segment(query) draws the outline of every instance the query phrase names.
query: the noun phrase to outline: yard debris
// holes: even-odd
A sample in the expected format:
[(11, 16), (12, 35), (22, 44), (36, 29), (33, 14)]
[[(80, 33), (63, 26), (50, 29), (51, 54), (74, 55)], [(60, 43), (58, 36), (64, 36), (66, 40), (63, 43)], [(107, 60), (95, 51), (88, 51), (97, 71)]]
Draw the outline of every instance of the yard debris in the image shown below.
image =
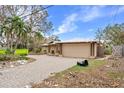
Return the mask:
[(25, 60), (18, 60), (17, 62), (22, 65), (27, 63), (27, 61)]
[(33, 86), (29, 85), (25, 85), (24, 88), (31, 88)]
[(72, 77), (76, 77), (76, 75), (74, 73), (70, 72), (69, 73)]
[(109, 65), (104, 66), (108, 68), (111, 66)]
[(57, 84), (53, 85), (53, 86), (57, 87), (59, 85)]
[(2, 66), (0, 64), (0, 69), (2, 69)]
[(0, 69), (4, 69), (11, 68), (21, 65), (22, 65), (33, 62), (34, 61), (36, 60), (32, 58), (28, 59), (30, 60), (23, 60), (11, 61), (6, 61), (0, 62)]
[(10, 65), (11, 68), (15, 67), (13, 66), (15, 65)]

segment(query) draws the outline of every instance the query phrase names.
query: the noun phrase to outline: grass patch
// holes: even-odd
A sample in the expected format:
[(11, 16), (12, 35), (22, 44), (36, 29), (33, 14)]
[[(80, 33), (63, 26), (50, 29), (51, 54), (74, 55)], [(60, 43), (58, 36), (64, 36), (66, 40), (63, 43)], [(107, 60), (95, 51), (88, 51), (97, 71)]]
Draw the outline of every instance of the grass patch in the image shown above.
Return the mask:
[(89, 60), (89, 66), (83, 67), (76, 65), (68, 69), (58, 73), (57, 72), (55, 76), (58, 77), (60, 77), (67, 73), (72, 72), (84, 72), (89, 71), (104, 65), (106, 62), (101, 60)]
[(124, 78), (124, 72), (107, 72), (108, 76), (113, 79), (119, 79), (117, 78), (122, 79)]

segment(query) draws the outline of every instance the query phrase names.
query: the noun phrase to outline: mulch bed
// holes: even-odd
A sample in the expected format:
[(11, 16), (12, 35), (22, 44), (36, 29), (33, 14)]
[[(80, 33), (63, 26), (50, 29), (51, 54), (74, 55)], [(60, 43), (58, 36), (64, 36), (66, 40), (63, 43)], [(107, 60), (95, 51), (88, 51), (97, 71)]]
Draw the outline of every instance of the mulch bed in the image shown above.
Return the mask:
[(111, 71), (116, 72), (124, 72), (124, 58), (114, 59), (111, 58), (106, 61), (109, 62), (105, 65), (99, 68), (92, 70), (87, 73), (85, 72), (70, 72), (63, 75), (62, 77), (58, 77), (52, 76), (47, 79), (46, 78), (43, 82), (39, 83), (32, 84), (32, 87), (35, 88), (120, 88), (124, 87), (124, 78), (119, 79), (115, 79), (108, 77), (107, 72)]

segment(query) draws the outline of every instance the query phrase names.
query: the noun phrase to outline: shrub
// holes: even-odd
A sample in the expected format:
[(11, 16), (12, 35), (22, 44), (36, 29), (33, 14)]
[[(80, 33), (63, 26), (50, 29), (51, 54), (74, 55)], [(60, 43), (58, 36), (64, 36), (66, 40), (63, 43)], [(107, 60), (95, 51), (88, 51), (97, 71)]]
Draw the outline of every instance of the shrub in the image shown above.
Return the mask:
[(0, 55), (0, 61), (6, 61), (17, 60), (18, 58), (18, 57), (13, 55), (9, 55), (5, 54), (7, 55)]
[(18, 55), (23, 56), (28, 55), (28, 49), (16, 49), (14, 53), (16, 55)]
[(35, 52), (37, 53), (41, 53), (41, 49), (38, 48), (38, 50), (37, 48)]
[(14, 52), (14, 50), (11, 51), (10, 49), (1, 49), (0, 52), (1, 55), (9, 54), (13, 54)]
[(21, 56), (17, 59), (22, 60), (29, 60), (30, 58), (23, 56)]
[(5, 55), (0, 55), (0, 61), (4, 61), (5, 59)]
[(14, 50), (8, 49), (6, 49), (6, 54), (14, 54)]
[(4, 49), (0, 50), (0, 55), (2, 55), (6, 54), (6, 50), (2, 50)]
[(105, 49), (104, 54), (107, 55), (111, 55), (112, 54), (112, 50), (110, 49)]
[(7, 54), (5, 55), (0, 55), (0, 61), (10, 61), (23, 60), (28, 60), (29, 58), (24, 56), (14, 55)]

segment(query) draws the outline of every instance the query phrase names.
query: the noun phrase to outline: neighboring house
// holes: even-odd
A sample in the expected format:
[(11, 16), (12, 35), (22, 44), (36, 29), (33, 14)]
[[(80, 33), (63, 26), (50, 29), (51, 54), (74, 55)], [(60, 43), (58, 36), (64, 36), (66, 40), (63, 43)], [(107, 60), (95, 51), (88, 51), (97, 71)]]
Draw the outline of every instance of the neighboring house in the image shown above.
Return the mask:
[(55, 42), (47, 44), (44, 44), (42, 47), (42, 52), (45, 54), (58, 56), (71, 57), (75, 57), (82, 58), (80, 57), (87, 58), (91, 58), (102, 57), (104, 54), (104, 50), (102, 46), (100, 45), (102, 44), (100, 44), (95, 41), (82, 41), (78, 42)]

